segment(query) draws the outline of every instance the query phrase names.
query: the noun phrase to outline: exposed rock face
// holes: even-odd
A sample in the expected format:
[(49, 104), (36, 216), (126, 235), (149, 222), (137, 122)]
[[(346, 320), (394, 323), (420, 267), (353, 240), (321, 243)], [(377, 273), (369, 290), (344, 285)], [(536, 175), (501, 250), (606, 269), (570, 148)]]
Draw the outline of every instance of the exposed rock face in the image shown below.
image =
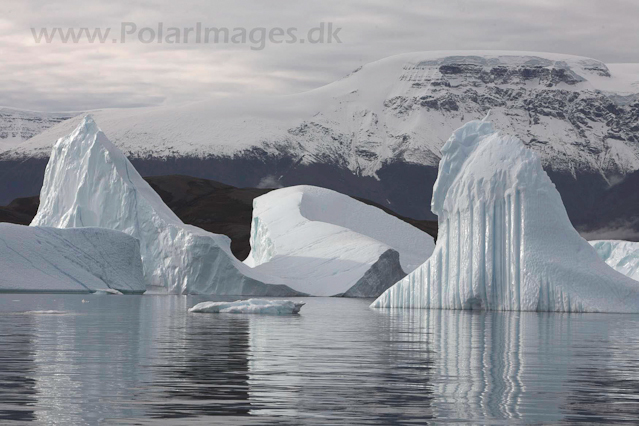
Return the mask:
[(39, 201), (39, 197), (30, 197), (26, 198), (21, 198), (14, 200), (7, 206), (0, 206), (0, 222), (10, 223), (24, 225), (29, 225), (37, 212)]

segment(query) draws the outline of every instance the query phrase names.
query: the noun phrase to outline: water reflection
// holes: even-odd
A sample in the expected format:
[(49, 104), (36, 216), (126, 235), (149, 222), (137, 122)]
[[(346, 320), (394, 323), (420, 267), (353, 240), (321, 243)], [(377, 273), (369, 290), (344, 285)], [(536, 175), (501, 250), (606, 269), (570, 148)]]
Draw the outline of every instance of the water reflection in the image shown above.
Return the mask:
[[(38, 422), (44, 424), (94, 424), (103, 419), (120, 415), (124, 412), (117, 401), (130, 401), (138, 379), (138, 366), (146, 356), (140, 349), (139, 342), (143, 340), (143, 330), (139, 329), (141, 297), (120, 298), (121, 307), (114, 312), (107, 297), (55, 296), (51, 300), (38, 300), (42, 305), (29, 308), (24, 315), (31, 317), (34, 327), (34, 374), (38, 396), (36, 414)], [(54, 314), (47, 313), (51, 309), (55, 310)], [(55, 306), (45, 306), (51, 302)], [(23, 301), (29, 298), (21, 296)]]
[(617, 315), (490, 312), (435, 311), (418, 310), (381, 314), (390, 316), (393, 333), (408, 336), (416, 343), (426, 340), (434, 354), (436, 374), (433, 378), (435, 396), (435, 418), (467, 422), (519, 424), (532, 421), (557, 424), (562, 423), (606, 421), (635, 423), (639, 415), (639, 361), (636, 357), (639, 341), (633, 330), (638, 324), (637, 316)]
[(154, 342), (157, 346), (157, 361), (149, 366), (153, 377), (151, 388), (155, 398), (162, 402), (150, 408), (149, 413), (154, 418), (181, 418), (220, 415), (240, 416), (249, 414), (248, 356), (249, 350), (249, 336), (248, 319), (241, 316), (220, 316), (213, 318), (208, 315), (173, 315), (167, 331)]
[(426, 341), (435, 362), (434, 393), (438, 396), (435, 402), (435, 417), (468, 421), (480, 419), (496, 419), (513, 420), (521, 418), (521, 405), (524, 388), (522, 373), (524, 366), (522, 342), (525, 331), (520, 314), (508, 313), (496, 316), (489, 313), (432, 310), (418, 310), (391, 316), (392, 334), (406, 336), (416, 342)]
[[(575, 343), (579, 348), (580, 362), (571, 363), (569, 380), (571, 391), (562, 407), (567, 413), (565, 418), (567, 422), (607, 422), (636, 424), (639, 417), (639, 364), (637, 355), (639, 351), (639, 339), (633, 329), (637, 325), (633, 317), (618, 316), (609, 323), (604, 337), (598, 334), (586, 337), (584, 341)], [(605, 347), (610, 349), (601, 351)]]
[(416, 341), (402, 331), (389, 327), (389, 317), (376, 315), (367, 308), (368, 301), (324, 299), (315, 301), (304, 307), (304, 315), (293, 318), (251, 318), (250, 327), (251, 342), (250, 379), (251, 414), (279, 422), (313, 424), (386, 424), (402, 421), (422, 421), (431, 418), (433, 359), (426, 339)]
[(183, 297), (21, 296), (18, 304), (0, 296), (0, 423), (16, 420), (43, 424), (148, 423), (183, 424), (220, 422), (224, 424), (386, 424), (444, 422), (500, 424), (600, 422), (633, 423), (639, 416), (639, 338), (636, 334), (639, 317), (630, 315), (558, 314), (440, 311), (379, 311), (368, 309), (368, 301), (327, 298), (308, 299), (301, 315), (282, 317), (231, 315), (188, 315), (186, 309), (201, 300)]
[(35, 420), (34, 406), (36, 402), (36, 394), (34, 374), (34, 351), (32, 342), (34, 337), (32, 319), (27, 316), (19, 316), (15, 315), (11, 317), (0, 317), (0, 368), (0, 421), (30, 421)]

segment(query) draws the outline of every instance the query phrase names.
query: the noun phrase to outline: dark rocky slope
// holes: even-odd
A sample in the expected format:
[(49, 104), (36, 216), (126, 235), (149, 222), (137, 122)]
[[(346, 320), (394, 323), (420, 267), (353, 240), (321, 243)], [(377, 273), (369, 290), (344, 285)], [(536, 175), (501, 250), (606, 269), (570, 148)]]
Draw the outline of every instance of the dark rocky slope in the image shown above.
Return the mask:
[[(249, 242), (253, 199), (274, 189), (238, 188), (210, 180), (181, 175), (150, 176), (145, 179), (182, 221), (214, 233), (226, 235), (232, 239), (231, 248), (237, 259), (244, 260), (250, 252)], [(8, 206), (0, 207), (0, 222), (7, 222), (28, 225), (37, 212), (39, 201), (39, 197), (28, 197), (14, 200)], [(397, 214), (391, 210), (366, 199), (355, 197), (360, 201), (377, 207), (427, 233), (436, 238), (437, 232), (437, 221), (432, 221), (411, 219)]]

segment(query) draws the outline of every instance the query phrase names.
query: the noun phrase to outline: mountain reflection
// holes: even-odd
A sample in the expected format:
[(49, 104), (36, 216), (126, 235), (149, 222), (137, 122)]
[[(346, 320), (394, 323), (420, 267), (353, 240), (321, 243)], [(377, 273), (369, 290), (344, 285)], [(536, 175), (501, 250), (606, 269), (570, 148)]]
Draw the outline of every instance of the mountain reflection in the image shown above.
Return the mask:
[[(250, 327), (251, 334), (250, 383), (251, 414), (276, 423), (305, 424), (393, 424), (399, 422), (422, 421), (431, 417), (433, 394), (433, 361), (427, 339), (412, 339), (403, 327), (389, 326), (388, 317), (376, 315), (367, 308), (370, 301), (360, 300), (318, 299), (315, 305), (305, 306), (301, 316), (292, 318), (277, 317), (265, 318), (251, 318)], [(329, 306), (335, 308), (327, 315), (321, 311)], [(360, 304), (364, 309), (352, 309)]]
[(249, 414), (248, 373), (248, 360), (249, 342), (248, 319), (239, 316), (217, 315), (190, 315), (180, 317), (184, 324), (172, 326), (181, 335), (173, 337), (171, 332), (156, 341), (158, 362), (150, 367), (154, 378), (152, 388), (157, 392), (156, 396), (162, 403), (153, 405), (149, 414), (157, 418), (178, 418), (223, 415), (239, 416)]
[(36, 394), (34, 374), (34, 350), (32, 342), (34, 337), (32, 318), (22, 315), (8, 315), (0, 317), (0, 422), (9, 421), (32, 421), (36, 419), (33, 407), (36, 402)]

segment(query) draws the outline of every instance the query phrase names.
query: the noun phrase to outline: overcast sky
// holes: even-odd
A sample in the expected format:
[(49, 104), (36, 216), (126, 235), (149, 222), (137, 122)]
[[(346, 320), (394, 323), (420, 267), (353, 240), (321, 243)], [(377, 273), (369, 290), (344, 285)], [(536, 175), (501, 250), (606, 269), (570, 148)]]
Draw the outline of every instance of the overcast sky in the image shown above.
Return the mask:
[[(592, 57), (607, 62), (639, 62), (639, 0), (541, 0), (347, 1), (263, 1), (190, 1), (114, 0), (98, 2), (74, 1), (2, 0), (0, 6), (0, 105), (19, 108), (54, 111), (83, 110), (110, 107), (132, 107), (248, 93), (293, 93), (311, 89), (340, 78), (361, 65), (391, 55), (413, 51), (471, 49), (545, 51)], [(342, 43), (268, 43), (259, 51), (256, 43), (204, 43), (179, 43), (141, 43), (137, 36), (143, 27), (195, 27), (197, 22), (208, 27), (243, 28), (249, 32), (255, 28), (297, 28), (298, 38), (304, 38), (308, 30), (324, 22), (341, 29), (337, 34)], [(50, 43), (34, 41), (31, 29), (56, 28), (112, 28), (106, 43), (62, 43), (58, 37)], [(121, 42), (121, 22), (134, 23), (138, 30)]]

